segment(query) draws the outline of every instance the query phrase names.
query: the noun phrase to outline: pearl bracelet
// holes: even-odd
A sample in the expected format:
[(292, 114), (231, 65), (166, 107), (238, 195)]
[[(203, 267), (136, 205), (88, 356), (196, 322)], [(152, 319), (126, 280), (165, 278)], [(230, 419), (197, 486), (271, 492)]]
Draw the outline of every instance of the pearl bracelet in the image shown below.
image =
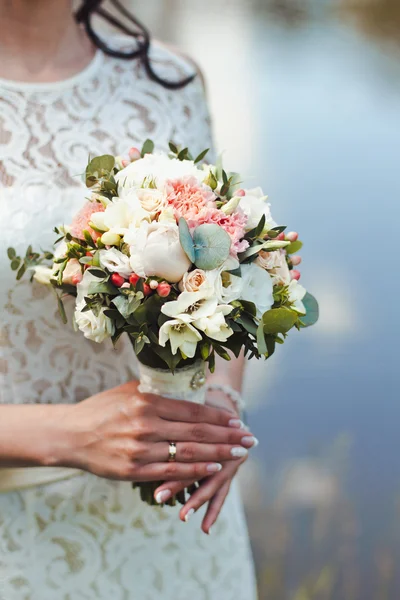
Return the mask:
[(236, 390), (227, 384), (217, 383), (207, 383), (206, 387), (208, 391), (218, 391), (222, 392), (232, 400), (240, 413), (244, 411), (245, 407), (245, 404), (241, 394)]

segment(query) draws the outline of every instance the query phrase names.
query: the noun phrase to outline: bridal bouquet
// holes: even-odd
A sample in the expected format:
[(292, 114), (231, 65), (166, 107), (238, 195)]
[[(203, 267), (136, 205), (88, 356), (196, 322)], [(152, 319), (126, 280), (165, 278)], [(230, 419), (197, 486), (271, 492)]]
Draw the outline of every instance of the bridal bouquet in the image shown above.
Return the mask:
[[(87, 339), (100, 343), (110, 338), (115, 345), (122, 334), (127, 334), (140, 364), (140, 391), (196, 402), (205, 402), (206, 367), (214, 371), (216, 354), (226, 360), (243, 352), (250, 358), (268, 358), (273, 355), (277, 344), (282, 344), (291, 328), (301, 329), (315, 323), (318, 317), (318, 304), (299, 282), (300, 273), (294, 268), (301, 260), (296, 254), (302, 246), (295, 233), (288, 233), (273, 220), (267, 200), (261, 189), (241, 189), (237, 175), (225, 172), (221, 165), (201, 165), (207, 150), (193, 160), (187, 148), (181, 149), (170, 143), (170, 154), (154, 153), (154, 145), (149, 139), (141, 150), (131, 149), (128, 160), (108, 155), (93, 158), (86, 168), (85, 179), (90, 195), (70, 225), (56, 228), (58, 236), (54, 252), (35, 253), (30, 246), (22, 258), (10, 247), (8, 254), (18, 279), (31, 269), (35, 279), (54, 288), (62, 318), (67, 321), (62, 298), (66, 295), (75, 296), (74, 323)], [(140, 484), (142, 498), (150, 502), (157, 484)]]

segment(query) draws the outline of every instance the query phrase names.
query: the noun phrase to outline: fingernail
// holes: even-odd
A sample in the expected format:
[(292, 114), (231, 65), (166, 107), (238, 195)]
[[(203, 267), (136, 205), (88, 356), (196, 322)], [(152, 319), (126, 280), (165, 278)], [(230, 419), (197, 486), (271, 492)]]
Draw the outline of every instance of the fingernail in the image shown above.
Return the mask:
[(231, 456), (239, 458), (244, 457), (248, 454), (248, 450), (246, 448), (240, 447), (236, 447), (231, 449)]
[(171, 498), (172, 494), (170, 490), (165, 490), (158, 492), (156, 495), (156, 502), (160, 504), (162, 504)]
[(219, 463), (213, 463), (208, 465), (207, 466), (207, 471), (211, 473), (213, 473), (221, 471), (222, 467), (223, 466)]
[(233, 419), (229, 421), (228, 425), (233, 428), (244, 429), (245, 427), (244, 423), (241, 420), (237, 419)]
[(195, 513), (195, 511), (192, 507), (192, 509), (190, 509), (187, 513), (185, 517), (185, 521), (186, 523), (190, 520), (191, 516)]
[(251, 447), (257, 447), (259, 443), (258, 439), (253, 436), (246, 436), (242, 438), (242, 443), (244, 446)]
[(208, 535), (211, 535), (212, 531), (212, 530), (211, 526), (208, 531)]

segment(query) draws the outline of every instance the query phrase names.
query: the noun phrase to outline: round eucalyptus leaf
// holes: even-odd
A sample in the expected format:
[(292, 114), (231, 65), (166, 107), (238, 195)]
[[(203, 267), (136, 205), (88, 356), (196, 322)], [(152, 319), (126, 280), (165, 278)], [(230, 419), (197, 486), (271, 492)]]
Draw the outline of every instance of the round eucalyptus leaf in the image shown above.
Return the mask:
[(193, 240), (187, 223), (184, 218), (179, 218), (179, 231), (180, 243), (185, 253), (191, 262), (194, 263), (195, 261), (195, 252)]
[(264, 313), (262, 320), (264, 325), (264, 333), (269, 334), (287, 333), (295, 324), (298, 319), (297, 313), (285, 307), (272, 309)]
[(306, 309), (306, 315), (300, 317), (301, 321), (308, 327), (314, 325), (318, 321), (319, 317), (319, 306), (317, 301), (314, 296), (313, 296), (307, 292), (302, 302)]
[(231, 245), (231, 239), (225, 230), (216, 224), (203, 224), (196, 228), (193, 235), (195, 258), (194, 262), (197, 267), (204, 270), (212, 270), (220, 267), (226, 260), (229, 256)]

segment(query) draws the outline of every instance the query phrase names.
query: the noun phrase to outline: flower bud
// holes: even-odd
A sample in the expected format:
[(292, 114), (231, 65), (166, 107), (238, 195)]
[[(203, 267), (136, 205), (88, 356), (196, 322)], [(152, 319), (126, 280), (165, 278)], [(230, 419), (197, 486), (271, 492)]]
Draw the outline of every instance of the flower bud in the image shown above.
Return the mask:
[(290, 232), (286, 234), (286, 240), (291, 241), (289, 242), (294, 242), (298, 240), (299, 234), (296, 232)]
[(236, 209), (238, 206), (240, 202), (240, 198), (239, 196), (235, 196), (229, 201), (224, 205), (221, 207), (221, 211), (225, 214), (228, 215), (232, 214)]
[(158, 288), (159, 282), (155, 280), (151, 280), (149, 283), (149, 285), (152, 290), (156, 290)]
[(128, 166), (130, 163), (131, 162), (125, 159), (122, 159), (121, 164), (122, 162), (122, 167), (124, 168)]
[(128, 289), (130, 288), (130, 284), (129, 283), (125, 281), (122, 285), (121, 288), (124, 289)]
[(246, 194), (245, 190), (241, 189), (235, 192), (235, 196), (242, 197), (244, 197)]
[(303, 259), (299, 256), (297, 255), (291, 257), (290, 260), (293, 266), (297, 266), (301, 264), (302, 260)]
[(135, 285), (136, 285), (140, 278), (137, 274), (133, 273), (132, 273), (129, 278), (129, 280), (130, 284)]
[(109, 246), (115, 246), (120, 244), (121, 240), (120, 236), (114, 233), (110, 232), (105, 232), (101, 237), (101, 241), (104, 245)]
[(73, 275), (71, 280), (73, 285), (77, 285), (81, 282), (83, 277), (82, 273), (78, 273), (74, 275)]
[(301, 276), (301, 273), (297, 270), (293, 269), (290, 273), (291, 279), (294, 280), (300, 280)]
[(121, 287), (125, 282), (125, 280), (122, 276), (117, 273), (113, 273), (110, 278), (112, 283), (117, 287)]
[(158, 295), (163, 298), (164, 298), (168, 297), (171, 291), (171, 285), (166, 282), (161, 282), (158, 286), (157, 291)]
[(276, 239), (280, 241), (284, 241), (285, 239), (285, 235), (283, 232), (279, 234), (276, 238)]
[(145, 296), (149, 296), (152, 292), (152, 290), (150, 286), (146, 283), (143, 283), (143, 292)]
[(129, 151), (129, 157), (131, 161), (132, 162), (140, 159), (141, 157), (141, 153), (139, 149), (135, 147), (132, 147)]

